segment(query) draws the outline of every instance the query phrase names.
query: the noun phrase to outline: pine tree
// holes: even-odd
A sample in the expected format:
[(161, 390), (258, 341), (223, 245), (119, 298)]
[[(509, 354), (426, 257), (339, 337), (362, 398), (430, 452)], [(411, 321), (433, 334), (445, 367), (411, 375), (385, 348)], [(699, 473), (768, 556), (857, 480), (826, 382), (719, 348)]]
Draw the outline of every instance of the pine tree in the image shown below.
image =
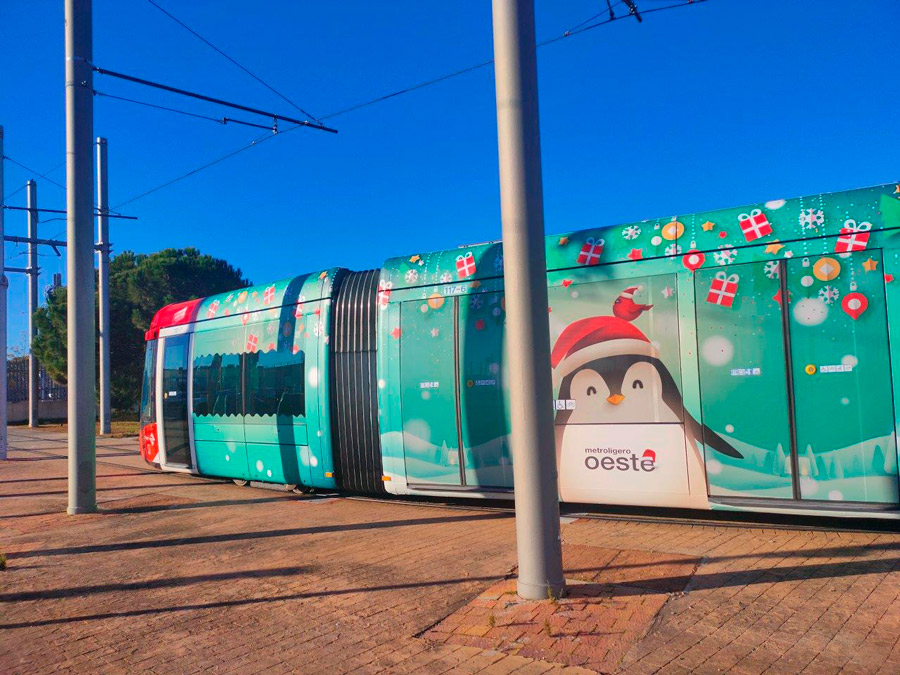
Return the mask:
[(872, 471), (875, 473), (880, 473), (884, 472), (885, 466), (885, 458), (884, 453), (880, 445), (875, 445), (872, 455)]

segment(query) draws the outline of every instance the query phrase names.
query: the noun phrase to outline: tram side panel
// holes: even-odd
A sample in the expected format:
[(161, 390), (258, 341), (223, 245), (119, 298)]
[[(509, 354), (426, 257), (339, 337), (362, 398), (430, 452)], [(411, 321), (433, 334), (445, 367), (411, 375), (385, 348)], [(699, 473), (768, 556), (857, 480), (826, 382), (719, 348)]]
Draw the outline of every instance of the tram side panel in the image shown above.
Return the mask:
[(327, 346), (331, 305), (328, 297), (335, 269), (317, 275), (307, 275), (204, 299), (200, 305), (192, 339), (191, 418), (198, 472), (203, 475), (330, 488), (335, 487), (331, 447)]
[[(897, 399), (892, 369), (899, 362), (895, 340), (900, 291), (893, 277), (898, 271), (897, 231), (900, 227), (900, 203), (885, 185), (879, 187), (698, 214), (688, 217), (548, 238), (550, 313), (561, 498), (588, 502), (755, 509), (790, 502), (816, 510), (825, 500), (850, 513), (860, 505), (897, 507)], [(467, 350), (485, 355), (482, 370), (497, 364), (500, 420), (508, 398), (503, 388), (508, 366), (501, 351), (488, 347), (492, 317), (502, 317), (502, 255), (497, 244), (390, 260), (382, 273), (379, 395), (385, 471), (392, 492), (502, 494), (505, 482), (495, 477), (479, 482), (477, 460), (464, 437), (475, 427), (499, 416), (489, 403), (466, 405), (466, 396), (492, 384), (491, 377), (466, 377)], [(772, 233), (740, 243), (747, 216), (770, 223)], [(850, 232), (870, 232), (856, 251), (844, 251), (838, 241)], [(598, 265), (587, 258), (604, 237), (609, 243)]]

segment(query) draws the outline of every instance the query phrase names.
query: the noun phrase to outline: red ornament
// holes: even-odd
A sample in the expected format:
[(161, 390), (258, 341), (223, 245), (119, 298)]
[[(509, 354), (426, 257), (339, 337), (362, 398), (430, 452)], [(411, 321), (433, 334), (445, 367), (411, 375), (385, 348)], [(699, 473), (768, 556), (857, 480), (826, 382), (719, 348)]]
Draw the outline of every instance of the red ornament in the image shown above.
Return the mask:
[(562, 282), (562, 286), (566, 288), (567, 288), (572, 285), (573, 281), (570, 279), (564, 279)]
[(633, 248), (627, 255), (628, 258), (635, 261), (643, 258), (642, 249), (638, 248)]
[(683, 265), (692, 272), (701, 267), (705, 261), (705, 255), (692, 247), (682, 258)]
[(868, 305), (868, 299), (861, 293), (856, 290), (843, 296), (841, 303), (843, 311), (856, 321), (867, 309)]

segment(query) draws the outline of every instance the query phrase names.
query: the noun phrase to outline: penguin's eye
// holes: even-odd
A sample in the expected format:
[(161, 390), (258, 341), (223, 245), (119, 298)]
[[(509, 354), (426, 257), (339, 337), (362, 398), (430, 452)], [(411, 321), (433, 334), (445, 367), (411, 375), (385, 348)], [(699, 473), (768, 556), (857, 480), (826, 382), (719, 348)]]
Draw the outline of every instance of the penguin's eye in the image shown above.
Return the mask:
[(644, 386), (641, 380), (635, 380), (633, 383), (632, 388), (635, 389), (642, 389), (645, 387)]
[(593, 386), (589, 386), (587, 389), (586, 394), (589, 396), (598, 394), (597, 393), (597, 389)]

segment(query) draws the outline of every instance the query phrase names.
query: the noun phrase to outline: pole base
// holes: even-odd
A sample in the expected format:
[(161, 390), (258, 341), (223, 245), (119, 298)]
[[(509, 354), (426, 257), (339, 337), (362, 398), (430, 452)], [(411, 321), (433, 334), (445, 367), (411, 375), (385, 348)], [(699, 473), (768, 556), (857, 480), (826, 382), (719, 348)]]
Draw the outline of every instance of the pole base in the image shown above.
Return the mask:
[(538, 584), (532, 584), (519, 579), (517, 582), (517, 593), (521, 598), (529, 600), (540, 600), (559, 599), (565, 595), (566, 586), (564, 582), (557, 584), (544, 583)]
[(98, 510), (96, 504), (92, 506), (79, 506), (73, 507), (71, 506), (67, 508), (67, 515), (75, 515), (96, 513)]

